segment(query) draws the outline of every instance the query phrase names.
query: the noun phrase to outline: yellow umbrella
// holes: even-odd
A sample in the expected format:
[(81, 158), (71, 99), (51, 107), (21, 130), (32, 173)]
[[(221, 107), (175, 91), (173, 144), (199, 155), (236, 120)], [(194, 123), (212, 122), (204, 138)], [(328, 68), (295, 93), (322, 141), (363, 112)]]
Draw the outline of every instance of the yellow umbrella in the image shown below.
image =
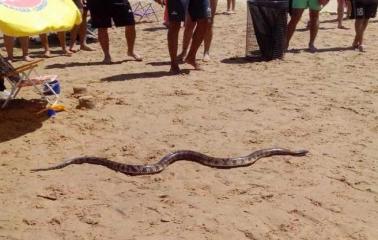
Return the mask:
[(81, 16), (80, 12), (72, 0), (0, 0), (0, 31), (7, 35), (16, 37), (36, 35), (42, 33), (61, 31), (68, 31), (75, 25), (80, 24), (81, 20)]

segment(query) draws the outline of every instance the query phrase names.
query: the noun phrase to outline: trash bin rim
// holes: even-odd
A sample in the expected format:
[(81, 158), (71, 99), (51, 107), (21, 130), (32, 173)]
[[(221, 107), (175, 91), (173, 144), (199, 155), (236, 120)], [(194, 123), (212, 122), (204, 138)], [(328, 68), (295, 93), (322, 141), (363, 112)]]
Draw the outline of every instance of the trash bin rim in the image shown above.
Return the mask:
[(269, 4), (274, 3), (281, 3), (286, 2), (284, 3), (289, 3), (289, 0), (247, 0), (248, 3), (265, 3)]
[(256, 6), (261, 6), (274, 8), (287, 9), (289, 8), (289, 0), (247, 0), (247, 4), (248, 4)]

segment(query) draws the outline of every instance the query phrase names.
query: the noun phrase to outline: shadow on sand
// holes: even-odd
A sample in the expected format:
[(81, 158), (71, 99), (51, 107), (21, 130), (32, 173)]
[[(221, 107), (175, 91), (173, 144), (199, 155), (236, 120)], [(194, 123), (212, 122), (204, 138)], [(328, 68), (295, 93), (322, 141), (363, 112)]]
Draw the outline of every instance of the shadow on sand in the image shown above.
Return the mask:
[(148, 65), (155, 66), (167, 66), (171, 64), (170, 61), (163, 61), (159, 62), (151, 62), (147, 63)]
[[(336, 29), (336, 27), (319, 27), (319, 30), (329, 30)], [(305, 32), (310, 30), (307, 28), (298, 28), (300, 29), (296, 29), (295, 31), (300, 32)]]
[(231, 64), (244, 64), (258, 62), (264, 62), (264, 60), (260, 57), (230, 57), (232, 58), (228, 58), (221, 60), (222, 63)]
[(72, 62), (64, 64), (58, 64), (60, 63), (48, 65), (44, 68), (49, 69), (59, 68), (74, 67), (89, 66), (104, 65), (104, 66), (108, 65), (112, 65), (121, 64), (125, 62), (132, 61), (136, 61), (134, 60), (120, 60), (122, 61), (117, 61), (113, 62), (110, 64), (106, 64), (101, 61), (93, 62)]
[(152, 32), (167, 30), (168, 30), (168, 28), (164, 26), (159, 26), (161, 27), (151, 27), (143, 29), (143, 31)]
[[(115, 75), (107, 77), (101, 79), (101, 81), (109, 81), (107, 82), (116, 81), (127, 81), (140, 79), (155, 78), (159, 78), (167, 76), (178, 76), (167, 71), (157, 71), (155, 72), (149, 72), (135, 73), (131, 73)], [(181, 72), (181, 74), (189, 74), (190, 71), (187, 69), (182, 69)]]
[(35, 100), (15, 99), (10, 102), (8, 106), (4, 109), (0, 110), (0, 143), (8, 141), (19, 137), (29, 133), (33, 132), (42, 127), (43, 123), (48, 117), (46, 113), (36, 114), (42, 110), (46, 108), (46, 102), (41, 100)]
[[(267, 62), (267, 61), (261, 58), (262, 57), (234, 57), (228, 58), (221, 60), (222, 63), (231, 64), (242, 64), (260, 62)], [(332, 47), (330, 48), (325, 48), (319, 49), (315, 52), (311, 52), (312, 53), (318, 53), (331, 52), (350, 51), (355, 49), (351, 47)], [(308, 48), (302, 48), (298, 49), (291, 49), (286, 51), (286, 53), (299, 53), (303, 51), (306, 52), (310, 52), (309, 50)]]
[[(353, 50), (355, 49), (352, 47), (332, 47), (330, 48), (325, 48), (317, 49), (317, 51), (312, 53), (334, 52)], [(288, 53), (300, 53), (301, 51), (310, 52), (308, 48), (302, 48), (298, 49), (291, 49), (286, 52)]]

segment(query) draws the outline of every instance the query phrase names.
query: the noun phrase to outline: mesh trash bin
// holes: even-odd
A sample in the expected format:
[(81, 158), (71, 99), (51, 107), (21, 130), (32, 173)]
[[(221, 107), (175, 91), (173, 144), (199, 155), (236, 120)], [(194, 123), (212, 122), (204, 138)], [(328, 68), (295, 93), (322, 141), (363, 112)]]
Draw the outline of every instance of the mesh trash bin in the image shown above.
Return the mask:
[(285, 50), (287, 31), (287, 18), (289, 7), (289, 0), (247, 0), (247, 15), (246, 56), (247, 58), (269, 60), (280, 58), (283, 58)]

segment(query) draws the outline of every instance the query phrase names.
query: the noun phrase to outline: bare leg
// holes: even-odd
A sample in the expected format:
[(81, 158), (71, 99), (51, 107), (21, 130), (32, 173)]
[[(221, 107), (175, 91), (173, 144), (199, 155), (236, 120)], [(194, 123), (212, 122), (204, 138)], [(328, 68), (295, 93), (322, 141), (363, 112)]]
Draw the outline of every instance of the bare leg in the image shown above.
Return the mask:
[(29, 55), (29, 37), (21, 37), (19, 38), (23, 56), (22, 56), (24, 61), (32, 61), (32, 59)]
[(236, 0), (231, 0), (231, 12), (232, 14), (235, 13), (235, 8)]
[(230, 14), (236, 13), (235, 12), (235, 0), (227, 0), (227, 12), (225, 13)]
[(135, 25), (125, 26), (125, 37), (127, 42), (128, 50), (128, 56), (134, 57), (133, 58), (137, 61), (142, 61), (142, 59), (136, 52), (135, 54), (134, 48), (136, 36)]
[(84, 9), (82, 15), (83, 20), (80, 26), (79, 32), (80, 48), (81, 50), (86, 51), (94, 51), (94, 49), (93, 49), (87, 45), (86, 41), (87, 39), (87, 22), (88, 10)]
[(211, 21), (208, 25), (205, 36), (204, 37), (204, 54), (203, 61), (207, 62), (208, 60), (209, 62), (210, 58), (209, 52), (212, 40), (213, 34), (213, 29), (214, 19), (216, 11), (218, 0), (210, 0), (211, 12)]
[(292, 13), (291, 18), (288, 24), (287, 34), (287, 38), (286, 49), (288, 48), (290, 41), (295, 31), (296, 27), (298, 23), (301, 18), (304, 11), (304, 9), (298, 9), (294, 8), (293, 10), (292, 8)]
[(178, 42), (178, 36), (181, 25), (181, 22), (171, 21), (170, 21), (168, 29), (167, 39), (168, 41), (168, 48), (171, 61), (171, 65), (170, 72), (176, 74), (178, 74), (180, 71), (177, 58)]
[(348, 29), (344, 26), (343, 25), (344, 11), (345, 5), (345, 0), (336, 0), (338, 1), (337, 10), (337, 14), (338, 28), (341, 29)]
[(51, 56), (50, 53), (49, 45), (48, 40), (47, 34), (41, 34), (38, 36), (40, 36), (42, 47), (44, 48), (44, 52), (43, 56), (48, 58), (49, 57)]
[(188, 13), (186, 17), (183, 39), (182, 52), (177, 56), (178, 61), (183, 61), (185, 58), (187, 54), (188, 48), (190, 44), (193, 34), (195, 26), (196, 26), (196, 22), (193, 22), (190, 17)]
[(231, 14), (231, 8), (232, 0), (227, 0), (227, 9), (226, 14)]
[(346, 0), (347, 12), (347, 17), (349, 18), (351, 15), (352, 7), (351, 0)]
[(79, 25), (75, 25), (72, 29), (70, 33), (70, 40), (69, 47), (69, 51), (73, 52), (77, 52), (76, 48), (75, 50), (74, 48), (77, 38), (80, 26)]
[(355, 37), (353, 43), (352, 42), (352, 47), (356, 49), (357, 48), (359, 47), (360, 43), (360, 35), (361, 29), (360, 31), (363, 21), (363, 19), (355, 19)]
[(309, 49), (312, 53), (313, 52), (317, 51), (316, 46), (315, 48), (314, 42), (318, 32), (319, 24), (319, 11), (317, 10), (310, 10), (310, 34)]
[(111, 64), (112, 62), (112, 61), (109, 49), (109, 40), (108, 29), (106, 28), (98, 28), (98, 39), (101, 47), (104, 54), (104, 58), (103, 63), (107, 64)]
[(202, 19), (197, 21), (197, 25), (193, 35), (193, 37), (190, 49), (188, 54), (185, 60), (185, 62), (191, 65), (197, 70), (202, 70), (196, 61), (196, 54), (204, 38), (208, 25), (208, 23), (209, 19), (205, 18), (207, 19)]
[(68, 49), (66, 45), (66, 39), (65, 32), (58, 32), (57, 35), (58, 33), (58, 38), (60, 43), (61, 49), (62, 47), (63, 54), (68, 55), (66, 56), (71, 56), (73, 52)]
[(7, 57), (8, 61), (13, 61), (13, 53), (14, 41), (14, 37), (10, 37), (10, 36), (5, 35), (3, 36), (4, 38), (4, 43), (7, 53)]
[(363, 39), (364, 33), (367, 27), (369, 19), (356, 19), (355, 23), (356, 33), (355, 39), (353, 43), (353, 47), (357, 48), (362, 52), (366, 51), (365, 50), (363, 44)]
[(79, 25), (75, 25), (72, 29), (70, 33), (70, 34), (69, 51), (73, 52), (77, 52), (79, 50), (74, 49), (75, 43), (76, 45), (77, 38), (80, 28), (81, 24), (85, 21), (83, 17), (83, 11), (81, 8), (80, 11), (82, 15), (82, 23)]

